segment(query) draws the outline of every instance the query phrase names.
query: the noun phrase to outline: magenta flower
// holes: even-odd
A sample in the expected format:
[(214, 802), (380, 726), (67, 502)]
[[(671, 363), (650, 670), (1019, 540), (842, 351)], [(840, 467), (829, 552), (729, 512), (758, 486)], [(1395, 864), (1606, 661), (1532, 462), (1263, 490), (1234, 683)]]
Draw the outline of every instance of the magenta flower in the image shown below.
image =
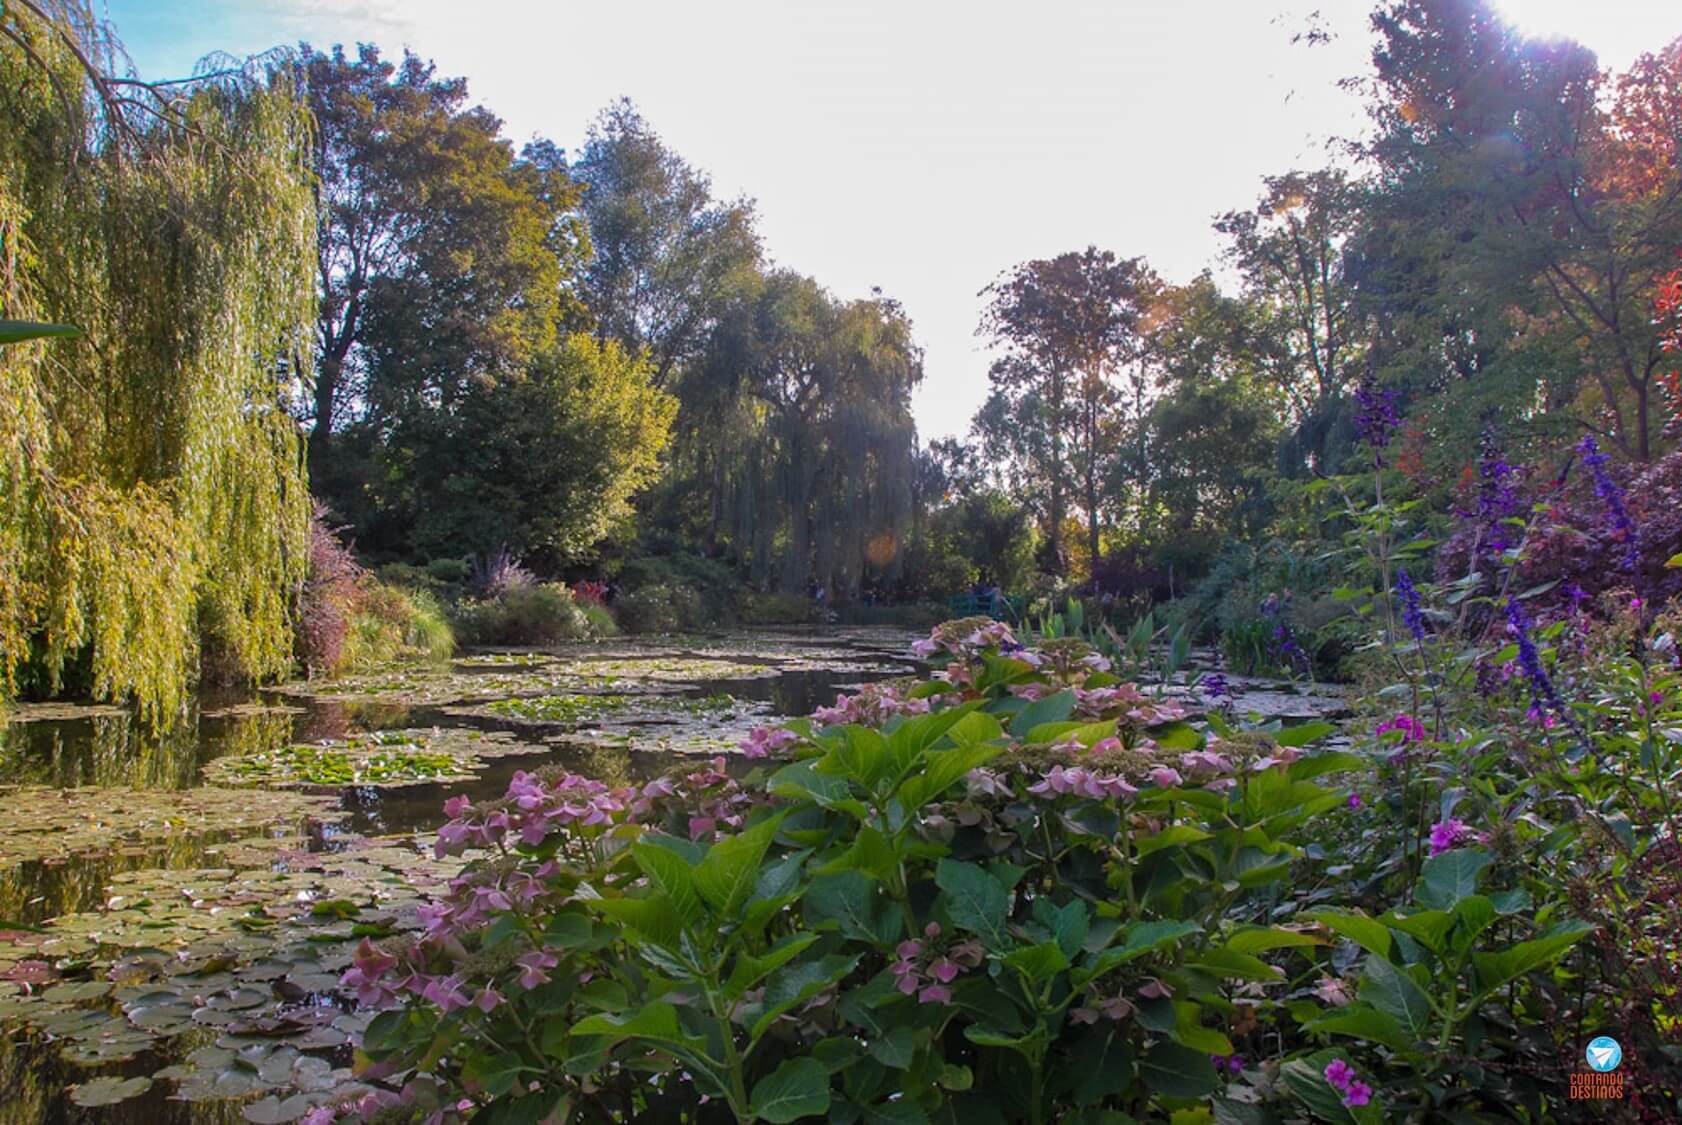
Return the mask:
[(1350, 809), (1359, 810), (1363, 805), (1363, 800), (1359, 793), (1351, 791), (1347, 799), (1347, 804)]
[(1401, 741), (1405, 743), (1424, 741), (1427, 737), (1427, 731), (1421, 722), (1413, 717), (1404, 713), (1398, 713), (1395, 717), (1380, 724), (1374, 733), (1380, 738), (1391, 732), (1399, 732), (1402, 736)]
[(1436, 856), (1454, 848), (1472, 834), (1468, 825), (1457, 819), (1451, 817), (1434, 824), (1430, 831), (1429, 842), (1431, 855)]
[(1354, 1079), (1355, 1072), (1348, 1062), (1342, 1059), (1335, 1059), (1324, 1069), (1324, 1077), (1328, 1083), (1341, 1092), (1347, 1092)]
[(949, 984), (963, 971), (960, 966), (948, 958), (941, 958), (929, 966), (929, 974), (942, 984)]
[(941, 984), (932, 984), (918, 992), (918, 1002), (924, 1004), (931, 1003), (950, 1004), (952, 997), (951, 991)]
[(1355, 1080), (1350, 1083), (1343, 1099), (1343, 1105), (1352, 1108), (1364, 1106), (1370, 1103), (1373, 1091), (1369, 1084), (1359, 1080)]

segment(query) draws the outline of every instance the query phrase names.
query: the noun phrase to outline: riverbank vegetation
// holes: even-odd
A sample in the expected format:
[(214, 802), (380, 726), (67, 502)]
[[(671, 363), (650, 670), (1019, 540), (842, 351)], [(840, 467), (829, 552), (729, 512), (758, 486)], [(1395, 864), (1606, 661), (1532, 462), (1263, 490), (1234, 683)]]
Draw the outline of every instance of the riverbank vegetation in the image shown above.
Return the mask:
[[(306, 487), (357, 558), (390, 583), (437, 598), (474, 642), (519, 636), (468, 578), (474, 563), (505, 557), (541, 583), (601, 589), (527, 638), (853, 616), (995, 587), (1044, 613), (1074, 594), (1119, 628), (1144, 612), (1225, 645), (1244, 667), (1282, 667), (1271, 636), (1287, 624), (1317, 675), (1341, 675), (1350, 606), (1323, 554), (1341, 519), (1320, 484), (1356, 457), (1358, 390), (1384, 394), (1402, 420), (1385, 486), (1435, 514), (1428, 531), (1445, 538), (1475, 483), (1478, 448), (1558, 465), (1582, 432), (1599, 436), (1618, 479), (1665, 470), (1672, 405), (1664, 341), (1682, 223), (1672, 115), (1680, 65), (1673, 44), (1610, 76), (1580, 47), (1531, 43), (1480, 4), (1419, 2), (1377, 14), (1368, 136), (1335, 168), (1281, 171), (1254, 205), (1219, 217), (1230, 291), (1208, 274), (1174, 285), (1142, 259), (1091, 247), (1007, 268), (988, 292), (980, 332), (995, 347), (991, 394), (966, 438), (919, 444), (908, 406), (923, 369), (908, 313), (884, 294), (846, 300), (767, 260), (750, 200), (727, 200), (627, 102), (605, 109), (575, 153), (542, 139), (516, 149), (466, 87), (418, 58), (303, 47), (195, 82), (110, 100), (70, 52), (71, 43), (113, 46), (75, 5), (8, 14), (18, 129), (10, 146), (8, 313), (78, 325), (84, 336), (9, 347), (10, 553), (5, 646), (8, 691), (89, 691), (170, 713), (198, 671), (251, 680), (322, 665), (312, 645)], [(123, 225), (157, 221), (181, 244), (116, 254)], [(142, 392), (167, 391), (166, 439), (140, 441)], [(123, 560), (170, 559), (133, 582)], [(239, 324), (239, 333), (199, 331), (215, 315)], [(97, 301), (98, 285), (150, 296)]]

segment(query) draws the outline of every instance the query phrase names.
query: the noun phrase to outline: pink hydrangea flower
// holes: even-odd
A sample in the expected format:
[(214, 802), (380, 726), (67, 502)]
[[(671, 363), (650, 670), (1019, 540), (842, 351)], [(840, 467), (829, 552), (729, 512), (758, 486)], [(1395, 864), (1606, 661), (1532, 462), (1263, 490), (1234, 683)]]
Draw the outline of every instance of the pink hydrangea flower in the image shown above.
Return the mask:
[(800, 738), (794, 732), (774, 727), (760, 727), (751, 731), (748, 738), (738, 744), (745, 756), (752, 758), (762, 758), (770, 754), (779, 753), (799, 744)]

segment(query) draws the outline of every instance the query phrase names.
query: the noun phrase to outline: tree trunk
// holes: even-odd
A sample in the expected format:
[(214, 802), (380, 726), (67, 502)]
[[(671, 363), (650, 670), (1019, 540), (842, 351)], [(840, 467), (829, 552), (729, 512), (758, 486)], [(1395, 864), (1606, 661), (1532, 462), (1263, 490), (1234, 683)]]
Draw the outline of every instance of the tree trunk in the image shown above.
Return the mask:
[(319, 367), (314, 390), (314, 411), (315, 423), (309, 438), (307, 454), (309, 472), (313, 483), (323, 479), (331, 436), (331, 427), (342, 377), (343, 356), (323, 357)]

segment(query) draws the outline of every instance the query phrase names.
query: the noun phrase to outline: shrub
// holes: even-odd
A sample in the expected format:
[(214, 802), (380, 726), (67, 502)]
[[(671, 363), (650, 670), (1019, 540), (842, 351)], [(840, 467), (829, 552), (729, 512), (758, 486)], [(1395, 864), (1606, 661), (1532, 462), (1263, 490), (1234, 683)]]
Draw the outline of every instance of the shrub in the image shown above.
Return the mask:
[(369, 670), (402, 660), (447, 660), (455, 649), (454, 633), (435, 598), (425, 591), (405, 590), (368, 579), (362, 583), (346, 639), (341, 669)]
[(536, 577), (518, 561), (506, 545), (489, 554), (473, 558), (467, 579), (469, 590), (474, 597), (481, 600), (493, 600), (510, 591), (528, 588), (536, 584)]
[(453, 558), (437, 558), (426, 563), (426, 572), (437, 582), (450, 586), (460, 586), (468, 581), (472, 573), (472, 566), (468, 560)]
[(947, 606), (930, 602), (917, 602), (903, 605), (868, 605), (853, 603), (836, 606), (835, 617), (838, 624), (854, 626), (888, 626), (925, 631), (948, 616)]
[(558, 583), (527, 584), (515, 583), (504, 585), (501, 593), (494, 597), (466, 601), (456, 608), (456, 626), (464, 642), (475, 645), (535, 646), (585, 638), (589, 633), (588, 619), (575, 603), (568, 588)]
[(307, 677), (330, 674), (342, 667), (347, 637), (366, 573), (327, 521), (327, 510), (317, 503), (310, 519), (310, 550), (308, 574), (300, 594), (295, 626), (295, 654)]
[(736, 619), (742, 586), (739, 576), (730, 566), (718, 560), (687, 552), (678, 552), (674, 554), (647, 556), (625, 562), (618, 575), (619, 583), (628, 591), (633, 593), (656, 586), (687, 590), (684, 600), (693, 598), (699, 605), (691, 610), (681, 606), (683, 621), (680, 627), (689, 628), (726, 623)]
[(766, 593), (748, 592), (740, 598), (739, 615), (740, 623), (748, 625), (786, 625), (810, 623), (817, 618), (819, 611), (811, 598), (802, 595), (789, 593)]
[(592, 639), (610, 638), (618, 635), (620, 631), (619, 627), (612, 614), (606, 607), (598, 602), (580, 602), (577, 607), (585, 620), (588, 636)]
[[(1552, 1000), (1549, 971), (1591, 927), (1555, 916), (1539, 921), (1510, 859), (1493, 865), (1468, 831), (1443, 832), (1439, 854), (1409, 868), (1400, 909), (1379, 917), (1328, 905), (1318, 853), (1329, 825), (1360, 829), (1351, 793), (1324, 780), (1367, 763), (1354, 753), (1303, 751), (1331, 726), (1242, 731), (1216, 720), (1204, 731), (1183, 722), (1177, 708), (1116, 680), (1089, 646), (1067, 638), (1025, 652), (1002, 625), (978, 619), (941, 626), (918, 651), (948, 666), (946, 679), (873, 685), (802, 722), (754, 731), (743, 750), (788, 760), (734, 779), (720, 760), (619, 789), (554, 769), (515, 776), (503, 801), (450, 800), (439, 852), (483, 851), (426, 917), (421, 939), (360, 947), (346, 981), (370, 1005), (401, 1005), (374, 1017), (361, 1048), (401, 1089), (373, 1095), (362, 1106), (541, 1119), (562, 1103), (586, 1098), (604, 1120), (700, 1120), (721, 1102), (721, 1120), (1103, 1120), (1158, 1120), (1231, 1092), (1263, 1116), (1347, 1120), (1344, 1103), (1384, 1120), (1390, 1097), (1412, 1098), (1395, 1074), (1430, 1074), (1450, 1103), (1510, 1077), (1459, 1058), (1515, 1048), (1514, 1031), (1471, 1015)], [(1388, 1043), (1389, 1055), (1355, 1054), (1350, 1040)], [(1519, 1084), (1553, 1072), (1514, 1067)], [(1359, 999), (1345, 978), (1361, 963)]]
[(706, 612), (702, 599), (692, 588), (681, 585), (656, 585), (642, 588), (620, 596), (614, 604), (614, 614), (620, 628), (629, 633), (673, 633), (709, 626), (718, 620)]

